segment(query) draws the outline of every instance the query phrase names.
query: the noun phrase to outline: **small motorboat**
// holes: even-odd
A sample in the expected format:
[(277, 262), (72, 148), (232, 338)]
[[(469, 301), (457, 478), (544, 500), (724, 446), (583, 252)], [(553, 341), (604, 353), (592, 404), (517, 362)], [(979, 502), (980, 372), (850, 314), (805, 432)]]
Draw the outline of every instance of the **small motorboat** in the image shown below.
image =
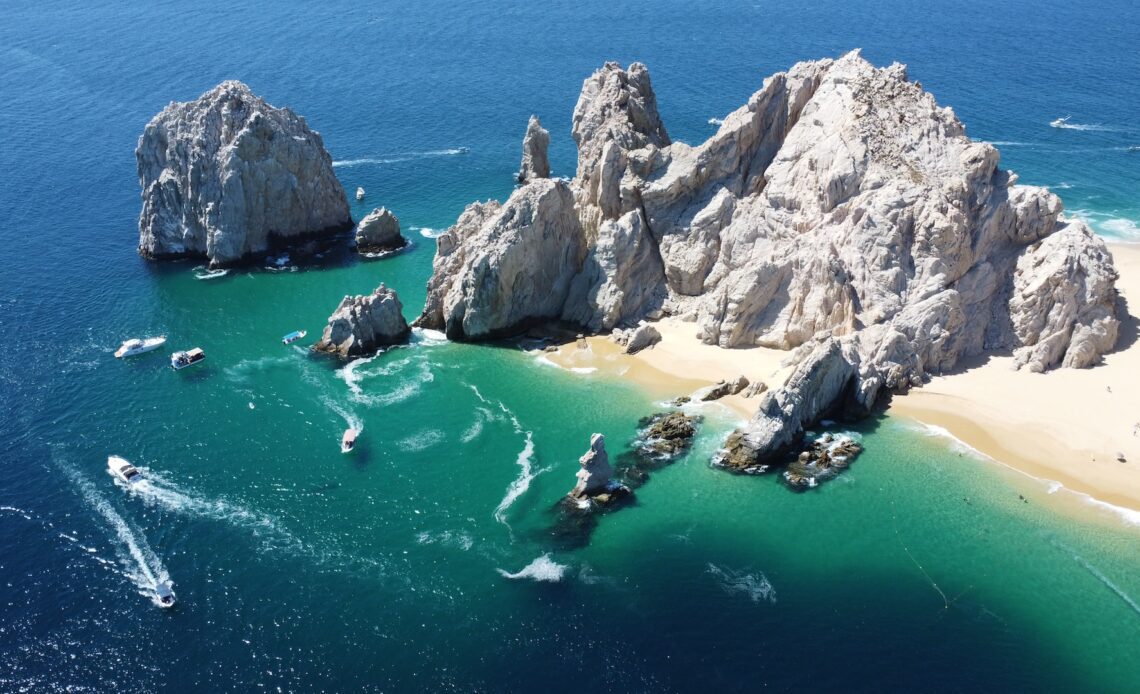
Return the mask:
[(282, 338), (282, 342), (284, 345), (288, 345), (306, 337), (308, 331), (302, 330), (294, 331), (286, 335)]
[(155, 587), (155, 592), (161, 606), (165, 608), (172, 607), (175, 603), (176, 598), (172, 589), (172, 585), (171, 581), (167, 580), (158, 583)]
[(108, 467), (110, 472), (117, 478), (129, 485), (137, 484), (145, 479), (141, 472), (125, 459), (121, 457), (112, 455), (108, 457)]
[(343, 433), (341, 444), (341, 449), (342, 453), (348, 453), (354, 450), (360, 431), (353, 428), (349, 428)]
[(358, 201), (364, 199), (366, 193), (363, 187), (358, 187), (356, 191), (355, 196)]
[(134, 338), (124, 341), (114, 354), (115, 358), (121, 358), (133, 356), (144, 353), (149, 352), (158, 348), (166, 342), (166, 337), (163, 335), (160, 336), (140, 339)]
[(1064, 117), (1058, 118), (1050, 122), (1051, 127), (1060, 128), (1066, 127), (1071, 116), (1066, 116)]
[(190, 350), (175, 352), (171, 355), (171, 365), (173, 369), (179, 370), (198, 363), (205, 359), (204, 351), (200, 348), (194, 348)]

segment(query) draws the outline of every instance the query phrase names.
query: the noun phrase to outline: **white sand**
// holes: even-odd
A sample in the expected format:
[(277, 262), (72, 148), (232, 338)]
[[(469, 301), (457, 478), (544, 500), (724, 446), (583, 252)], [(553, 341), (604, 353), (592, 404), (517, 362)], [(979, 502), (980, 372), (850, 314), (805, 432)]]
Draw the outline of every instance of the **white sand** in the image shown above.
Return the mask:
[[(1131, 299), (1117, 352), (1107, 355), (1102, 365), (1089, 369), (1056, 369), (1044, 375), (1012, 370), (1012, 357), (990, 357), (956, 375), (935, 378), (923, 387), (893, 399), (889, 412), (942, 427), (969, 445), (996, 460), (1035, 477), (1059, 481), (1068, 488), (1129, 509), (1140, 510), (1140, 376), (1140, 341), (1137, 337), (1140, 309), (1140, 245), (1112, 244), (1112, 250), (1120, 276), (1118, 287), (1126, 300)], [(700, 343), (695, 336), (696, 324), (667, 318), (656, 324), (664, 339), (658, 345), (631, 357), (606, 337), (589, 337), (586, 351), (571, 343), (548, 357), (565, 367), (594, 367), (602, 373), (634, 380), (658, 397), (676, 397), (721, 380), (743, 375), (775, 387), (785, 382), (790, 370), (779, 365), (789, 353), (763, 348), (728, 350)], [(721, 401), (747, 418), (753, 414), (758, 400), (737, 395)], [(1117, 454), (1123, 453), (1128, 463), (1116, 462)]]

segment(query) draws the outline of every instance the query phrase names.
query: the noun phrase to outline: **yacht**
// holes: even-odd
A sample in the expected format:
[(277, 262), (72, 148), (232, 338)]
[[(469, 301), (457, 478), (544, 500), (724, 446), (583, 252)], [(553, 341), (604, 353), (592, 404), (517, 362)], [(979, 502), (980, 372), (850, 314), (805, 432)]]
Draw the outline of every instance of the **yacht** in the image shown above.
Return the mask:
[(160, 336), (140, 339), (134, 338), (124, 341), (114, 354), (115, 358), (121, 358), (128, 357), (148, 352), (156, 349), (165, 344), (167, 338), (163, 335)]
[(286, 335), (282, 338), (282, 342), (284, 345), (288, 345), (306, 337), (308, 331), (302, 330), (294, 331)]
[(190, 350), (175, 352), (171, 355), (171, 365), (175, 370), (179, 370), (200, 362), (205, 359), (204, 351), (200, 348), (194, 348)]
[(360, 432), (356, 429), (352, 428), (347, 428), (343, 435), (341, 443), (341, 449), (342, 453), (348, 453), (354, 450), (355, 445)]
[(108, 457), (108, 467), (111, 473), (126, 484), (131, 485), (143, 481), (144, 477), (140, 471), (122, 457), (112, 455)]
[(175, 595), (172, 589), (172, 581), (166, 580), (158, 583), (155, 587), (155, 592), (161, 606), (165, 608), (172, 607), (175, 603)]
[(362, 187), (358, 187), (355, 194), (357, 200), (363, 200), (365, 196), (365, 191)]
[(1064, 117), (1058, 118), (1050, 122), (1050, 126), (1057, 128), (1062, 128), (1067, 127), (1067, 124), (1071, 116), (1066, 116)]

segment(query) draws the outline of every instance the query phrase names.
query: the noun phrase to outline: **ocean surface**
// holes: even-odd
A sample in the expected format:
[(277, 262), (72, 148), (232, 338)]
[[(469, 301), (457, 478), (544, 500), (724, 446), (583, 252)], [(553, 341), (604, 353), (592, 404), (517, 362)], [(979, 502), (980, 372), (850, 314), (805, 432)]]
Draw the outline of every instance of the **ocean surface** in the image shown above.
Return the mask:
[[(589, 540), (558, 528), (551, 507), (570, 487), (591, 432), (604, 432), (612, 457), (628, 450), (639, 420), (662, 406), (633, 385), (551, 367), (512, 345), (458, 346), (428, 332), (371, 359), (344, 364), (305, 353), (341, 297), (386, 283), (398, 290), (410, 319), (422, 304), (436, 236), (470, 201), (508, 196), (528, 115), (536, 112), (551, 131), (554, 174), (571, 176), (576, 162), (569, 122), (582, 80), (606, 60), (647, 63), (672, 138), (697, 143), (777, 70), (858, 47), (877, 65), (899, 61), (1028, 182), (1051, 187), (1108, 239), (1140, 240), (1140, 94), (1139, 8), (1135, 2), (747, 2), (406, 3), (78, 2), (8, 2), (0, 26), (0, 283), (0, 445), (0, 691), (884, 691), (1136, 691), (1140, 673), (1140, 520), (984, 460), (940, 432), (900, 418), (880, 418), (857, 427), (868, 450), (842, 478), (808, 494), (793, 494), (772, 477), (738, 478), (708, 468), (707, 458), (739, 420), (728, 410), (709, 404), (694, 450), (639, 489), (635, 506), (602, 518)], [(382, 204), (396, 211), (413, 248), (372, 263), (333, 253), (316, 266), (281, 265), (213, 275), (190, 263), (151, 264), (136, 256), (139, 193), (133, 149), (146, 122), (171, 100), (188, 100), (229, 77), (242, 79), (274, 105), (290, 105), (323, 134), (345, 188), (368, 190), (354, 217)], [(203, 346), (206, 364), (175, 374), (166, 364), (167, 350), (123, 362), (111, 357), (122, 338), (161, 333), (171, 349)], [(109, 454), (120, 454), (146, 470), (149, 483), (129, 493), (105, 473)], [(172, 610), (154, 605), (154, 585), (169, 578), (180, 600)], [(338, 437), (347, 425), (364, 428), (356, 454), (340, 455)], [(279, 336), (303, 327), (310, 340), (284, 348)]]

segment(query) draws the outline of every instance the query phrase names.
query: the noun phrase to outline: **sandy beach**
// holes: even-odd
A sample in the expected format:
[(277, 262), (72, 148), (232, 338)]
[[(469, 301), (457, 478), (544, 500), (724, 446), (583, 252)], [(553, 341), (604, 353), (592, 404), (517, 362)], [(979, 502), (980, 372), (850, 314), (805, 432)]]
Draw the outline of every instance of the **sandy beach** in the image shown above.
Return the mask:
[[(1116, 352), (1107, 355), (1102, 365), (1089, 369), (1056, 369), (1044, 375), (1013, 370), (1011, 356), (994, 356), (980, 359), (955, 375), (937, 377), (905, 396), (894, 396), (888, 412), (942, 428), (974, 449), (1014, 469), (1037, 478), (1058, 481), (1067, 488), (1117, 506), (1140, 511), (1140, 340), (1136, 337), (1140, 305), (1140, 245), (1114, 244), (1110, 245), (1120, 277), (1117, 285), (1129, 308)], [(656, 324), (664, 339), (657, 346), (629, 357), (607, 337), (588, 337), (589, 350), (570, 343), (548, 357), (565, 368), (595, 368), (604, 374), (632, 379), (659, 397), (677, 397), (721, 380), (742, 375), (774, 386), (783, 382), (790, 370), (780, 365), (789, 353), (763, 348), (727, 350), (701, 343), (695, 336), (696, 324), (668, 318)], [(721, 400), (744, 417), (751, 417), (758, 400), (736, 395)], [(1127, 462), (1117, 461), (1121, 453)]]

